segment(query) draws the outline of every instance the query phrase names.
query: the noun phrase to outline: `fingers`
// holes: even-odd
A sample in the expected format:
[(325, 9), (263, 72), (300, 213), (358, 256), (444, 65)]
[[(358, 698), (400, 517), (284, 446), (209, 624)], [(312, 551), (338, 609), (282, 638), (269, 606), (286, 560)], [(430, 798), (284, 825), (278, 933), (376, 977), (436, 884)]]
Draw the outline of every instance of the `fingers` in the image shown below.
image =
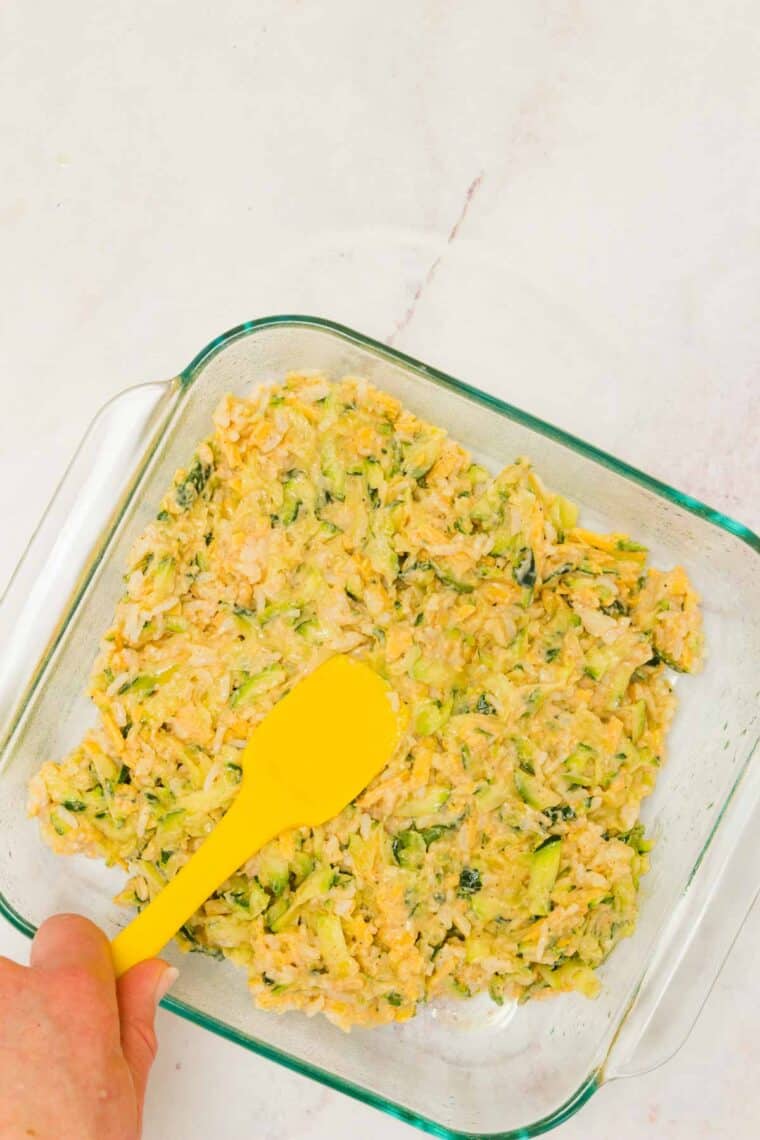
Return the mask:
[(159, 959), (151, 959), (138, 964), (126, 972), (117, 982), (117, 994), (120, 1016), (122, 1050), (133, 1077), (139, 1107), (141, 1111), (150, 1070), (157, 1052), (157, 1042), (154, 1026), (157, 1005), (178, 976), (178, 971)]
[(114, 982), (114, 973), (109, 943), (102, 931), (87, 919), (74, 914), (61, 914), (46, 920), (39, 929), (32, 944), (30, 963), (33, 968), (43, 970), (57, 970), (75, 968), (85, 971), (101, 981)]
[[(94, 924), (79, 916), (66, 914), (48, 919), (40, 928), (32, 944), (31, 967), (42, 975), (60, 971), (66, 975), (65, 987), (67, 995), (78, 994), (76, 1010), (99, 1009), (106, 1019), (97, 1031), (113, 1032), (114, 1046), (120, 1034), (121, 1050), (132, 1077), (138, 1109), (141, 1114), (148, 1077), (157, 1049), (154, 1024), (157, 1005), (177, 976), (177, 971), (157, 958), (137, 964), (116, 981), (110, 944), (105, 936)], [(49, 981), (53, 988), (62, 989), (51, 976)]]

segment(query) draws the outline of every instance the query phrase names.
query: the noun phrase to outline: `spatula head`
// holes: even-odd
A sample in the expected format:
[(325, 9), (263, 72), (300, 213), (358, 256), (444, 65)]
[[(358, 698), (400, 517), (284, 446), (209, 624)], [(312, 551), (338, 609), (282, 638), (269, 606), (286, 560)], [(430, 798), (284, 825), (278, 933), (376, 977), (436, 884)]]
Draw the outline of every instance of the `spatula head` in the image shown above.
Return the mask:
[(267, 794), (282, 789), (293, 809), (292, 825), (316, 826), (334, 817), (386, 766), (399, 742), (403, 722), (397, 698), (387, 683), (367, 665), (340, 654), (329, 659), (296, 685), (275, 707), (254, 731), (244, 751), (241, 796)]

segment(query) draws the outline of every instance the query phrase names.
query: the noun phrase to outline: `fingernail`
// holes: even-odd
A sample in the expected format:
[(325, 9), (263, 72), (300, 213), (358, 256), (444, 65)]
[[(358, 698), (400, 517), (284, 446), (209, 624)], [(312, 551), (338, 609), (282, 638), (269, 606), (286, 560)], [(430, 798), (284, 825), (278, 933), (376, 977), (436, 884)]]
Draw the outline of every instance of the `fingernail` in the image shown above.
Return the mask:
[(157, 984), (155, 995), (156, 1005), (158, 1005), (165, 996), (176, 981), (179, 975), (179, 971), (174, 967), (167, 967), (162, 974)]

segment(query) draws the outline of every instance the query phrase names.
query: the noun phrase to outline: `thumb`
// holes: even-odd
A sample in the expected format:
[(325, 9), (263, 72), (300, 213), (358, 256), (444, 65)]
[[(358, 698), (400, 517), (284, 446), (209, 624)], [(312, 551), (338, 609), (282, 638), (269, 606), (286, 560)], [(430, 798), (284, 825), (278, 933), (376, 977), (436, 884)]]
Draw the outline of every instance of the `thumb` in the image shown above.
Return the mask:
[(179, 971), (158, 959), (150, 959), (137, 964), (128, 970), (117, 982), (117, 995), (120, 1019), (122, 1051), (133, 1077), (140, 1114), (142, 1109), (149, 1073), (156, 1056), (158, 1048), (154, 1025), (157, 1006), (177, 977)]

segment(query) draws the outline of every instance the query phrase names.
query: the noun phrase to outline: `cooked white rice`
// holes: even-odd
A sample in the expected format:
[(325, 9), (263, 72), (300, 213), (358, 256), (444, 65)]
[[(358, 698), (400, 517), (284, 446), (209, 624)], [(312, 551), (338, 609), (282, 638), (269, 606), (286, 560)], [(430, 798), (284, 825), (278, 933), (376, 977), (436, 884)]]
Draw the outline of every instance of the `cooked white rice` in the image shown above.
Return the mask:
[(85, 852), (129, 871), (121, 902), (139, 908), (180, 869), (233, 800), (240, 777), (239, 754), (253, 727), (297, 680), (334, 652), (353, 653), (385, 675), (410, 712), (410, 729), (387, 769), (328, 826), (286, 833), (258, 853), (210, 898), (179, 935), (184, 948), (230, 958), (246, 969), (254, 999), (262, 1008), (323, 1013), (342, 1028), (404, 1020), (437, 995), (490, 993), (495, 1002), (568, 990), (596, 993), (595, 969), (635, 924), (638, 882), (649, 861), (638, 809), (655, 784), (675, 703), (665, 666), (690, 673), (701, 663), (702, 637), (697, 598), (683, 570), (646, 569), (646, 551), (623, 535), (596, 535), (578, 527), (576, 507), (544, 486), (524, 459), (491, 478), (458, 444), (361, 380), (289, 375), (284, 384), (220, 403), (213, 433), (181, 472), (132, 552), (123, 596), (94, 668), (90, 689), (99, 723), (67, 758), (45, 764), (31, 785), (31, 807), (53, 849)]

